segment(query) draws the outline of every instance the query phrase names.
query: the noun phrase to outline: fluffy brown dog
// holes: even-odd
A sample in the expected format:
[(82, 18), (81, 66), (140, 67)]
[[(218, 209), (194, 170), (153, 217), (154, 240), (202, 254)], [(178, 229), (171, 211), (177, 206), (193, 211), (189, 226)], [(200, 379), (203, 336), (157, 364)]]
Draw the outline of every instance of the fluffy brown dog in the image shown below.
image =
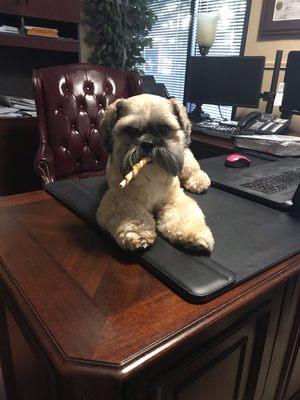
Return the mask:
[[(172, 243), (188, 248), (212, 251), (214, 243), (213, 236), (205, 221), (204, 215), (196, 202), (185, 194), (179, 183), (187, 190), (198, 193), (210, 187), (210, 180), (207, 174), (201, 170), (188, 146), (190, 142), (190, 124), (184, 107), (175, 99), (168, 100), (154, 95), (143, 94), (126, 99), (119, 99), (109, 106), (103, 117), (102, 125), (103, 141), (105, 146), (110, 153), (110, 157), (107, 167), (107, 176), (109, 187), (101, 202), (97, 212), (97, 222), (112, 235), (120, 246), (126, 249), (134, 250), (147, 248), (154, 242), (157, 230)], [(133, 165), (145, 156), (150, 156), (153, 161), (141, 170), (138, 176), (122, 190), (119, 185), (124, 175), (129, 172)]]

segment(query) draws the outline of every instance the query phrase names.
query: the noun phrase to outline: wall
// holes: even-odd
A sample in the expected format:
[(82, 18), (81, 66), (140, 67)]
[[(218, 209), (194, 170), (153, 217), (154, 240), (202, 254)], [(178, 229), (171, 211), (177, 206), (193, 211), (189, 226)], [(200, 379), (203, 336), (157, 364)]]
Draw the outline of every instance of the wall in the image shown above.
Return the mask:
[[(262, 55), (266, 57), (266, 67), (272, 69), (265, 70), (263, 84), (263, 91), (269, 91), (272, 75), (276, 52), (278, 50), (284, 50), (283, 57), (282, 67), (285, 68), (287, 57), (290, 50), (300, 50), (300, 36), (298, 40), (291, 39), (277, 40), (259, 41), (257, 40), (261, 15), (263, 0), (252, 0), (248, 30), (245, 51), (245, 55), (252, 56)], [(300, 117), (296, 116), (292, 118), (292, 128), (293, 132), (300, 132)], [(261, 112), (265, 110), (266, 103), (261, 100), (259, 109)], [(239, 109), (238, 115), (242, 115), (252, 110)], [(284, 78), (284, 70), (282, 70), (279, 78), (279, 82), (282, 82)], [(274, 108), (273, 114), (280, 114), (279, 108)]]

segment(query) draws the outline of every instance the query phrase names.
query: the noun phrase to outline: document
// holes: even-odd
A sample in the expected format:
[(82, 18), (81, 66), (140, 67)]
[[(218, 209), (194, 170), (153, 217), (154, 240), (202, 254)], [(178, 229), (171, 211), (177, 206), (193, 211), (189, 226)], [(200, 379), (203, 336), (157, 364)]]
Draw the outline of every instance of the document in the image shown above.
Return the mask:
[(273, 17), (273, 21), (285, 21), (296, 20), (300, 19), (300, 0), (276, 0), (275, 3)]

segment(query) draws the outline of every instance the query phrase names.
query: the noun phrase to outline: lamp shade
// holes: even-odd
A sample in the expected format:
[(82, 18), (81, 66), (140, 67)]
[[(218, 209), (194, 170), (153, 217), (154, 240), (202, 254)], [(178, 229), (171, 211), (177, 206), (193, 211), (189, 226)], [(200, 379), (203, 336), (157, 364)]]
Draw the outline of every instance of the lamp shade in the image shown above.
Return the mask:
[(219, 18), (219, 13), (215, 12), (211, 12), (203, 13), (203, 12), (197, 14), (197, 31), (196, 40), (199, 47), (201, 46), (209, 48), (211, 47), (214, 41), (217, 27), (217, 23)]

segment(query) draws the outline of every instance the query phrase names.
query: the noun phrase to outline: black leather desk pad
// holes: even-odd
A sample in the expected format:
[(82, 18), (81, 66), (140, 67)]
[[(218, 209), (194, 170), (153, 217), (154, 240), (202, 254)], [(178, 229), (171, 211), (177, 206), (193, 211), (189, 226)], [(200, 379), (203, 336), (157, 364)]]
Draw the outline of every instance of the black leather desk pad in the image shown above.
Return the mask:
[[(200, 204), (215, 238), (215, 248), (210, 257), (196, 253), (187, 252), (175, 247), (159, 235), (152, 247), (140, 253), (132, 253), (138, 262), (178, 294), (190, 302), (199, 303), (207, 302), (221, 293), (259, 273), (277, 263), (300, 251), (300, 215), (295, 212), (287, 213), (270, 208), (217, 189), (210, 188), (207, 193), (199, 195), (190, 195)], [(47, 185), (46, 191), (87, 222), (104, 234), (96, 222), (95, 215), (100, 200), (107, 188), (105, 177), (80, 180), (70, 180), (58, 181)]]

